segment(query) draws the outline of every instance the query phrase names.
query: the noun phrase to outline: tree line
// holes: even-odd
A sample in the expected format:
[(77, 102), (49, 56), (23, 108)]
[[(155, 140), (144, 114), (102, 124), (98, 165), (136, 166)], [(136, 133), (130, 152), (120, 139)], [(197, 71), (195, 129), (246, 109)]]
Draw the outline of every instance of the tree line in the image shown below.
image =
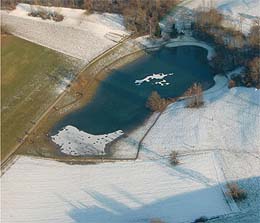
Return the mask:
[(243, 82), (248, 86), (253, 86), (260, 88), (260, 41), (260, 18), (256, 19), (250, 29), (247, 35), (242, 32), (243, 20), (239, 20), (239, 28), (230, 26), (227, 27), (223, 26), (224, 20), (224, 16), (220, 12), (213, 8), (209, 10), (205, 10), (201, 9), (195, 13), (195, 18), (193, 26), (193, 34), (195, 38), (214, 44), (217, 54), (212, 63), (217, 72), (226, 72), (233, 69), (238, 66), (246, 66), (246, 74), (244, 75)]

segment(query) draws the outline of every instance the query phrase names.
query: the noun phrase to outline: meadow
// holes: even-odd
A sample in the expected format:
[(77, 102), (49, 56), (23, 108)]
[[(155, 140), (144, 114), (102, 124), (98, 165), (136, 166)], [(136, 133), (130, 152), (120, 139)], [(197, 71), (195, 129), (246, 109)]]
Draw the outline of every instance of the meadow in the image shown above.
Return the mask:
[(2, 133), (1, 148), (1, 159), (4, 160), (10, 154), (17, 143), (21, 142), (22, 138), (26, 135), (28, 130), (33, 126), (39, 116), (51, 105), (73, 77), (76, 73), (78, 60), (71, 58), (44, 47), (11, 35), (1, 34), (1, 40), (2, 44), (1, 49), (1, 101), (2, 129), (5, 129)]

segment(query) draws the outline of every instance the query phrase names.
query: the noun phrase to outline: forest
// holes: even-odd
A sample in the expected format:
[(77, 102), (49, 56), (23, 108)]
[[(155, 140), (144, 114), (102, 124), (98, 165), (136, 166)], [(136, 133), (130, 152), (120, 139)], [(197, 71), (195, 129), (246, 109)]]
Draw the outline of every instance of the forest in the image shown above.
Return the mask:
[(224, 16), (219, 12), (213, 8), (209, 11), (199, 10), (196, 12), (193, 27), (193, 36), (197, 39), (210, 43), (214, 45), (217, 53), (215, 58), (212, 60), (213, 65), (217, 72), (226, 72), (235, 68), (238, 66), (245, 66), (246, 68), (245, 74), (243, 76), (242, 81), (248, 87), (252, 86), (260, 88), (260, 59), (259, 55), (260, 49), (260, 19), (256, 19), (254, 23), (250, 29), (248, 34), (243, 33), (242, 30), (243, 21), (241, 20), (239, 25), (240, 29), (237, 29), (237, 27), (227, 26), (229, 27), (223, 26)]

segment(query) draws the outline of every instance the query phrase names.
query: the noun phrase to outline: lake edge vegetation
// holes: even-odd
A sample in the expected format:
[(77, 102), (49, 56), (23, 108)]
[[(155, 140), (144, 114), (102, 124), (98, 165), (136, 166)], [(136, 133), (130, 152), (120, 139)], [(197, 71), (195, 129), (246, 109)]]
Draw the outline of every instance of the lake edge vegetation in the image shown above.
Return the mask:
[(241, 189), (236, 182), (230, 182), (232, 183), (227, 183), (226, 188), (227, 186), (227, 190), (226, 194), (231, 197), (236, 201), (240, 201), (245, 199), (247, 198), (247, 194), (245, 190)]
[[(220, 73), (225, 73), (238, 67), (241, 66), (245, 67), (245, 71), (241, 76), (241, 81), (244, 86), (260, 88), (260, 19), (255, 19), (254, 23), (247, 35), (242, 32), (242, 21), (240, 21), (240, 29), (230, 26), (227, 27), (223, 26), (224, 19), (224, 15), (214, 8), (207, 10), (202, 8), (196, 11), (194, 22), (192, 25), (192, 34), (194, 38), (211, 44), (215, 46), (216, 54), (211, 63), (215, 70)], [(234, 82), (230, 85), (234, 87)]]

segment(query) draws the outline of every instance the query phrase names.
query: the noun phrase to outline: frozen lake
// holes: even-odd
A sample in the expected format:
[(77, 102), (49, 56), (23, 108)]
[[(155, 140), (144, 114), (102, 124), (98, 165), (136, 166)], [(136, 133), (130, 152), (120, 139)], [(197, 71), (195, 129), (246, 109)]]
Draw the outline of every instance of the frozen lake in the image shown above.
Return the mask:
[(146, 101), (152, 91), (158, 91), (162, 97), (174, 97), (182, 95), (187, 88), (191, 86), (194, 82), (200, 82), (204, 88), (208, 88), (213, 85), (213, 71), (211, 70), (207, 60), (207, 51), (203, 48), (191, 46), (183, 46), (174, 48), (164, 48), (158, 51), (151, 52), (139, 59), (117, 70), (112, 71), (108, 78), (102, 81), (93, 100), (81, 109), (70, 114), (60, 121), (54, 128), (53, 133), (57, 134), (57, 131), (69, 125), (75, 126), (80, 130), (92, 134), (105, 134), (120, 130), (126, 131), (130, 130), (143, 122), (150, 113), (146, 106)]

